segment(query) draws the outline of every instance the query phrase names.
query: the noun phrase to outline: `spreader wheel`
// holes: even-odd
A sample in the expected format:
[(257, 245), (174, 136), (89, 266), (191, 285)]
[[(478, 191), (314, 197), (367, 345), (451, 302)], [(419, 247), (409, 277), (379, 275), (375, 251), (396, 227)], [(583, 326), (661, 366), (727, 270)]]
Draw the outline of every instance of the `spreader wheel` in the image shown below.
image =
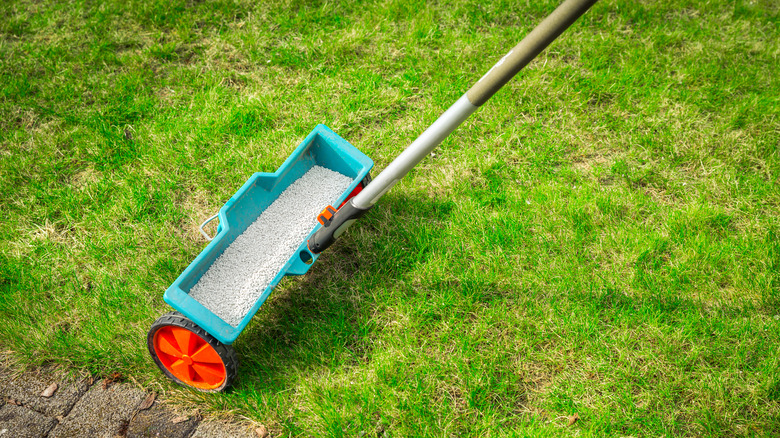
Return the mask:
[(204, 392), (222, 392), (231, 385), (237, 373), (238, 362), (234, 347), (223, 344), (186, 317), (177, 312), (171, 312), (160, 317), (152, 325), (147, 337), (147, 345), (152, 358), (165, 375), (180, 385), (191, 387)]

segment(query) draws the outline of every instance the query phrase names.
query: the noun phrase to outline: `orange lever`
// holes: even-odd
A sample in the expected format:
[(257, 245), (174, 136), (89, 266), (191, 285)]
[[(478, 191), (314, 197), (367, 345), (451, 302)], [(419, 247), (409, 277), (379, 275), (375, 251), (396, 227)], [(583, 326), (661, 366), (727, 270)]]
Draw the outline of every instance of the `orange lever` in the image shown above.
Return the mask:
[(329, 225), (332, 219), (334, 214), (336, 213), (336, 209), (332, 206), (328, 205), (317, 217), (318, 222), (324, 226)]

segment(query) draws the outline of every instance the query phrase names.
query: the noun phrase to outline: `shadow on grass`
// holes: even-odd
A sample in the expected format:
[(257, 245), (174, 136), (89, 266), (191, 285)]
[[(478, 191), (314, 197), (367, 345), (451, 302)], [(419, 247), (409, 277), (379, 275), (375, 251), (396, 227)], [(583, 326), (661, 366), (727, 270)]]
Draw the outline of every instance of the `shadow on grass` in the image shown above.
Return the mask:
[(414, 240), (427, 233), (424, 225), (449, 214), (451, 203), (438, 201), (422, 195), (407, 197), (388, 197), (360, 222), (359, 236), (349, 233), (328, 251), (323, 254), (305, 277), (284, 279), (234, 344), (240, 356), (240, 370), (234, 391), (250, 390), (260, 392), (273, 392), (291, 387), (291, 380), (299, 380), (302, 369), (306, 375), (314, 375), (321, 369), (331, 370), (369, 362), (372, 354), (372, 335), (376, 330), (372, 315), (377, 303), (372, 300), (368, 291), (392, 289), (415, 265), (427, 262), (428, 252), (421, 251), (411, 260), (404, 247), (416, 247)]

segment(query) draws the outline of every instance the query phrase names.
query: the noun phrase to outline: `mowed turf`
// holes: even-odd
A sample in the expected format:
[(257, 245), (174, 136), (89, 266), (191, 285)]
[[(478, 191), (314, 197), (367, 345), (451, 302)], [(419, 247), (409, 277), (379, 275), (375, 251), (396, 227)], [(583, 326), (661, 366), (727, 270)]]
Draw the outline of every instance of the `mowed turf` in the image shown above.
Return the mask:
[(162, 300), (163, 292), (206, 245), (196, 226), (219, 208), (254, 171), (274, 171), (317, 123), (324, 123), (375, 160), (381, 170), (494, 63), (554, 8), (556, 1), (357, 2), (151, 1), (0, 2), (0, 344), (22, 366), (52, 364), (102, 375), (115, 373), (208, 415), (244, 418), (263, 424), (276, 436), (780, 436), (780, 155), (780, 34), (776, 1), (602, 1), (454, 133), (320, 259), (305, 277), (284, 279), (235, 344), (241, 362), (236, 386), (227, 394), (201, 394), (172, 385), (157, 369), (146, 351), (146, 332), (155, 318), (171, 310)]

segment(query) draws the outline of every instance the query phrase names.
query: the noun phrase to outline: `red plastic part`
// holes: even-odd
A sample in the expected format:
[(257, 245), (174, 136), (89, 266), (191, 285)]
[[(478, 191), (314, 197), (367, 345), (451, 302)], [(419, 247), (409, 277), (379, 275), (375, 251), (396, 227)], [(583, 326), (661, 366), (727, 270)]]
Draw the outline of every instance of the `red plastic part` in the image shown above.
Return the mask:
[(364, 185), (360, 184), (353, 189), (353, 190), (339, 207), (340, 208), (348, 202), (351, 198), (355, 196), (362, 191)]
[(227, 372), (222, 359), (213, 347), (199, 336), (185, 328), (169, 325), (161, 328), (155, 333), (153, 345), (157, 356), (165, 368), (177, 378), (186, 384), (196, 388), (207, 390), (219, 388), (227, 377)]

